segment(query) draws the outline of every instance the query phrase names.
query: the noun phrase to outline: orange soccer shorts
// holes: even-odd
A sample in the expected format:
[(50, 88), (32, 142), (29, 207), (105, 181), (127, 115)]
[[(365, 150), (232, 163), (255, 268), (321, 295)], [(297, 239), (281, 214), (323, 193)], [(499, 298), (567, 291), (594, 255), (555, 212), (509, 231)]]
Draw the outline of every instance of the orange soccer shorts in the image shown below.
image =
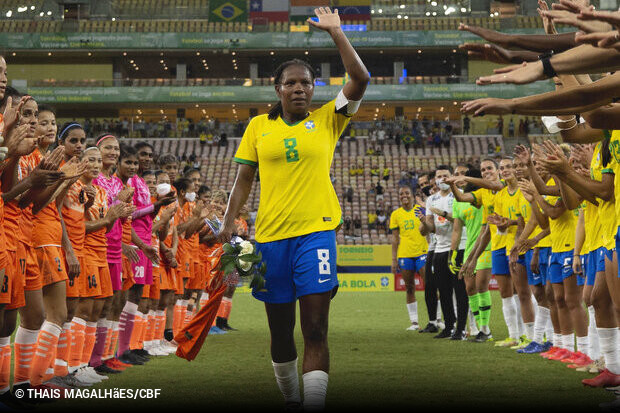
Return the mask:
[(30, 291), (42, 289), (43, 285), (43, 281), (41, 274), (35, 249), (21, 242), (18, 242), (17, 251), (17, 258), (20, 271), (24, 273), (25, 283), (25, 290)]
[(160, 297), (161, 284), (163, 275), (166, 272), (162, 266), (153, 266), (153, 284), (149, 285), (145, 284), (143, 288), (143, 293), (142, 298), (147, 298), (155, 300), (158, 300)]
[(161, 277), (160, 290), (175, 290), (175, 269), (167, 266), (162, 267)]
[[(17, 255), (16, 251), (7, 251), (7, 257), (9, 261), (8, 266), (11, 267), (9, 271), (9, 278), (11, 293), (10, 303), (6, 307), (7, 310), (12, 310), (26, 306), (25, 305), (25, 266), (22, 272), (22, 267), (18, 265)], [(12, 274), (12, 280), (10, 279)]]
[(191, 277), (188, 279), (186, 287), (187, 289), (196, 290), (200, 290), (204, 289), (205, 285), (203, 274), (200, 263), (192, 260), (190, 265), (191, 271), (190, 270)]
[(111, 297), (114, 293), (109, 268), (107, 262), (103, 263), (96, 263), (92, 262), (87, 264), (87, 273), (89, 276), (81, 288), (90, 293), (93, 293), (99, 289), (100, 294), (92, 297), (98, 299)]
[[(36, 254), (36, 256), (40, 271), (42, 283), (45, 286), (64, 281), (68, 279), (67, 273), (65, 268), (63, 256), (61, 248), (56, 246), (46, 246), (44, 247), (39, 247), (34, 249)], [(26, 274), (27, 285), (26, 289), (28, 289), (28, 270)]]
[[(80, 274), (72, 279), (68, 278), (66, 282), (67, 286), (66, 293), (67, 298), (78, 298), (81, 296), (80, 292), (80, 288), (79, 284), (85, 273), (87, 264), (86, 259), (82, 256), (76, 256), (80, 266)], [(68, 274), (68, 265), (66, 261), (66, 256), (64, 256), (64, 263), (67, 270), (67, 276)]]
[(8, 304), (12, 303), (12, 298), (13, 284), (15, 281), (15, 277), (11, 260), (10, 256), (4, 251), (0, 251), (0, 304)]

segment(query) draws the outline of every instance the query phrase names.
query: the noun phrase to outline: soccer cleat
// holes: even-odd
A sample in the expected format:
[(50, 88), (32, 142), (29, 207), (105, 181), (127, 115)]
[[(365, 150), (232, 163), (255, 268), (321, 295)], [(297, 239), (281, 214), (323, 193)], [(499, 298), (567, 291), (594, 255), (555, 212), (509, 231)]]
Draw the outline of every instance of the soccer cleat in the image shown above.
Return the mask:
[(532, 341), (526, 338), (523, 338), (523, 335), (520, 339), (520, 340), (519, 344), (510, 347), (511, 349), (516, 350), (522, 349), (526, 347)]
[(68, 385), (75, 387), (89, 387), (93, 385), (94, 383), (84, 380), (80, 379), (75, 373), (70, 373), (69, 375), (62, 377), (62, 380)]
[(98, 383), (100, 383), (102, 380), (98, 378), (92, 377), (88, 374), (88, 373), (84, 368), (80, 368), (74, 372), (75, 377), (82, 382), (86, 384), (91, 385)]
[(517, 353), (522, 354), (533, 354), (540, 353), (544, 351), (544, 349), (543, 345), (538, 343), (534, 341), (532, 341), (525, 347), (517, 350)]
[(162, 351), (158, 346), (150, 346), (147, 351), (149, 356), (166, 356), (170, 353)]
[(450, 340), (455, 341), (462, 341), (466, 340), (466, 335), (464, 331), (461, 331), (455, 330), (453, 334), (451, 335)]
[(221, 329), (216, 326), (212, 326), (210, 329), (209, 334), (219, 335), (228, 333), (226, 331)]
[(481, 331), (476, 337), (474, 341), (478, 343), (482, 343), (490, 341), (493, 341), (493, 338), (490, 332), (488, 335)]
[(102, 364), (98, 366), (94, 368), (94, 369), (96, 373), (101, 375), (112, 374), (117, 374), (121, 373), (121, 370), (117, 370), (111, 368), (105, 364)]
[(129, 350), (127, 350), (119, 357), (118, 358), (119, 361), (126, 364), (135, 365), (143, 365), (144, 361), (136, 355)]
[(107, 380), (109, 378), (105, 375), (104, 375), (97, 373), (93, 367), (89, 366), (88, 366), (84, 368), (86, 369), (86, 370), (89, 375), (94, 378), (103, 380)]
[(553, 347), (553, 343), (549, 341), (547, 341), (542, 344), (543, 352), (547, 352), (548, 351)]
[(430, 323), (428, 323), (425, 328), (419, 331), (419, 333), (438, 333), (439, 331), (438, 327), (434, 324)]
[(104, 361), (104, 365), (105, 364), (112, 369), (116, 370), (123, 371), (129, 367), (131, 367), (131, 365), (120, 362), (116, 357), (112, 358)]
[(586, 379), (582, 380), (582, 384), (586, 386), (593, 387), (614, 387), (620, 385), (620, 375), (615, 374), (611, 373), (608, 369), (604, 369), (599, 375), (591, 379)]
[(540, 354), (542, 358), (547, 358), (553, 355), (557, 352), (561, 350), (563, 350), (559, 347), (551, 347), (549, 350)]
[(565, 359), (562, 360), (562, 363), (571, 364), (579, 364), (583, 365), (583, 363), (587, 361), (586, 365), (591, 363), (592, 361), (586, 354), (579, 352), (575, 352), (572, 357)]
[(167, 352), (168, 354), (172, 354), (176, 352), (177, 346), (176, 346), (170, 342), (164, 339), (160, 343), (160, 348)]
[(445, 324), (442, 320), (438, 320), (437, 323), (437, 327), (442, 330), (446, 329), (445, 328)]
[(414, 331), (419, 330), (419, 326), (417, 322), (413, 323), (405, 330), (410, 331)]
[(226, 318), (218, 317), (216, 320), (216, 326), (222, 330), (229, 331), (236, 331), (238, 330), (232, 327), (228, 324), (228, 319)]
[(564, 349), (561, 349), (557, 351), (552, 355), (546, 358), (549, 360), (559, 361), (563, 360), (567, 358), (573, 357), (574, 353), (568, 350)]
[(516, 345), (519, 343), (518, 340), (515, 339), (510, 337), (507, 337), (507, 338), (503, 340), (496, 343), (495, 346), (496, 347), (511, 347)]
[(450, 338), (451, 338), (452, 334), (452, 331), (447, 329), (444, 329), (442, 332), (434, 336), (433, 338), (437, 339)]
[(50, 384), (58, 387), (65, 388), (75, 388), (75, 386), (72, 386), (65, 382), (62, 377), (56, 376), (53, 377), (53, 378), (45, 382), (44, 384)]

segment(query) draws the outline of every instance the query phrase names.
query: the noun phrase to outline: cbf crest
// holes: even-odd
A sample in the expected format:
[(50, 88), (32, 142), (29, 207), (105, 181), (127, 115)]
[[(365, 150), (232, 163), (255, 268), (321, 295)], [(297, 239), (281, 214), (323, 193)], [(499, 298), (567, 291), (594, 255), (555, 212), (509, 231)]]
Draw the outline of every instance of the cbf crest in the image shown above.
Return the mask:
[(306, 121), (304, 125), (307, 130), (310, 131), (315, 129), (315, 125), (314, 121)]

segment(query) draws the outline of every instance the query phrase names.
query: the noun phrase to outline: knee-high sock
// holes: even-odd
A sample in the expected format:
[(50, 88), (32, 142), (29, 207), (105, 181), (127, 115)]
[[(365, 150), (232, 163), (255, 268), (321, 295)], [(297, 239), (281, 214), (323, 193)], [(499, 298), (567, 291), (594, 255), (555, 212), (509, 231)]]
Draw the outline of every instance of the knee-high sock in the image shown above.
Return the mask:
[(35, 351), (39, 330), (30, 330), (19, 326), (15, 335), (14, 348), (15, 352), (14, 363), (14, 385), (17, 385), (30, 382), (30, 373)]
[(97, 324), (96, 322), (87, 322), (85, 329), (85, 335), (84, 348), (82, 353), (81, 362), (81, 366), (87, 366), (90, 360), (95, 344), (96, 340)]
[(298, 372), (297, 366), (298, 360), (296, 357), (296, 359), (288, 362), (280, 363), (272, 362), (277, 383), (280, 390), (284, 397), (285, 402), (300, 403), (301, 401)]
[(79, 368), (81, 364), (82, 354), (84, 349), (85, 335), (86, 321), (75, 316), (72, 320), (71, 334), (72, 334), (72, 344), (69, 351), (69, 369), (68, 369), (70, 373), (75, 371)]
[(595, 312), (593, 306), (588, 306), (589, 317), (589, 321), (588, 336), (590, 343), (590, 353), (589, 355), (591, 359), (596, 360), (601, 357), (600, 350), (598, 331), (596, 325)]
[(62, 327), (48, 321), (45, 321), (42, 326), (37, 339), (36, 347), (30, 374), (30, 380), (32, 387), (37, 386), (42, 384), (47, 371), (51, 364), (52, 360), (55, 360), (55, 355), (57, 343), (62, 330)]
[(10, 390), (10, 367), (11, 355), (10, 336), (5, 337), (0, 337), (0, 396)]
[(59, 377), (63, 377), (68, 375), (68, 365), (71, 343), (71, 330), (72, 322), (67, 322), (63, 324), (63, 327), (58, 343), (54, 368), (54, 374)]
[(156, 312), (156, 317), (157, 321), (155, 330), (154, 339), (155, 341), (159, 341), (163, 339), (164, 329), (165, 329), (166, 315), (165, 311), (161, 310)]
[(109, 338), (103, 360), (107, 360), (113, 358), (114, 356), (119, 334), (119, 321), (109, 321), (110, 325), (108, 333)]
[(516, 338), (518, 338), (525, 334), (526, 332), (522, 317), (520, 301), (518, 295), (514, 294), (516, 295), (513, 295), (513, 299), (515, 303), (517, 317), (518, 335)]
[(232, 298), (227, 297), (223, 297), (222, 301), (218, 310), (217, 317), (228, 319), (231, 311), (232, 305)]
[(145, 347), (148, 343), (149, 346), (153, 344), (157, 326), (158, 322), (157, 317), (154, 310), (150, 310), (148, 314), (147, 322), (147, 326), (145, 334), (144, 343)]
[(141, 335), (142, 337), (142, 332), (145, 326), (144, 319), (144, 314), (139, 311), (137, 311), (135, 315), (134, 327), (132, 333), (130, 340), (130, 344), (129, 349), (134, 350), (141, 349), (140, 343)]
[(513, 297), (502, 298), (502, 307), (504, 319), (506, 324), (508, 328), (509, 337), (514, 339), (518, 339), (518, 328), (517, 311)]
[(604, 358), (606, 367), (612, 374), (620, 374), (620, 362), (618, 359), (618, 349), (617, 345), (618, 335), (618, 327), (610, 328), (597, 328), (599, 336), (600, 350), (601, 353)]
[(490, 331), (489, 326), (491, 311), (491, 307), (492, 301), (490, 291), (485, 291), (487, 292), (479, 293), (479, 303), (480, 319), (481, 325), (480, 323), (480, 328), (485, 334), (489, 334)]
[(535, 320), (533, 341), (542, 345), (543, 341), (543, 337), (548, 323), (550, 318), (550, 311), (547, 307), (538, 306)]
[(469, 306), (472, 313), (478, 326), (482, 325), (481, 321), (480, 306), (480, 295), (481, 294), (477, 293), (468, 297), (469, 302)]
[(110, 322), (106, 318), (102, 318), (98, 320), (96, 330), (96, 338), (92, 354), (90, 358), (89, 365), (92, 367), (97, 367), (101, 365), (104, 352), (105, 352), (108, 339), (108, 326)]
[(325, 400), (328, 382), (328, 373), (320, 370), (316, 370), (303, 374), (304, 392), (304, 411), (324, 411)]
[(121, 313), (119, 324), (119, 334), (117, 354), (120, 356), (126, 351), (129, 350), (129, 346), (131, 338), (132, 333), (134, 328), (134, 324), (138, 310), (138, 305), (134, 303), (128, 301), (125, 305)]

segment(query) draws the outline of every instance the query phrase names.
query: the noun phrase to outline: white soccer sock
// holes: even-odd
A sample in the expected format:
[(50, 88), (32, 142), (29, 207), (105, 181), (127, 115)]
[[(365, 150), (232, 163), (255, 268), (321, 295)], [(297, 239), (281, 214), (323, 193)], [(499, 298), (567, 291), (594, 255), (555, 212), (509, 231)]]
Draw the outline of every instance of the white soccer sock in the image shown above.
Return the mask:
[(574, 347), (575, 343), (574, 333), (570, 333), (572, 334), (562, 335), (562, 348), (572, 352), (574, 351)]
[(479, 333), (479, 329), (475, 320), (473, 313), (470, 308), (468, 313), (469, 325), (470, 330), (470, 334), (474, 336), (478, 334)]
[(512, 297), (515, 303), (517, 319), (518, 336), (514, 338), (519, 338), (523, 335), (525, 334), (525, 329), (522, 316), (520, 302), (518, 295), (514, 294)]
[(554, 347), (563, 348), (562, 335), (557, 333), (553, 333), (553, 343)]
[(548, 324), (550, 316), (550, 309), (540, 306), (538, 306), (535, 320), (534, 325), (533, 341), (537, 343), (542, 344), (543, 342), (543, 338), (547, 324)]
[[(547, 323), (545, 332), (547, 340), (548, 341), (553, 340), (551, 339), (555, 337), (555, 333), (552, 320), (551, 317), (551, 311), (549, 308), (549, 318)], [(554, 345), (558, 342), (554, 341), (553, 343)]]
[(437, 300), (437, 316), (436, 320), (439, 322), (441, 320), (442, 320), (441, 303), (441, 301), (439, 300)]
[(620, 374), (620, 364), (618, 358), (618, 349), (617, 345), (618, 329), (617, 327), (611, 328), (601, 328), (597, 328), (599, 337), (600, 351), (605, 361), (605, 365), (608, 370), (614, 374)]
[(582, 337), (577, 337), (577, 351), (587, 355), (589, 356), (590, 355), (590, 351), (589, 342), (588, 336), (584, 336)]
[(301, 397), (300, 393), (298, 372), (297, 365), (298, 360), (297, 358), (291, 361), (282, 363), (272, 362), (277, 383), (280, 390), (284, 397), (286, 402), (296, 402), (301, 403)]
[(324, 411), (325, 400), (328, 382), (328, 373), (320, 370), (316, 370), (303, 374), (304, 394), (304, 411)]
[(595, 311), (593, 306), (588, 306), (589, 320), (588, 336), (589, 340), (589, 356), (592, 360), (596, 360), (600, 358), (600, 349), (598, 332), (596, 326)]
[(527, 323), (524, 323), (525, 332), (526, 336), (529, 340), (533, 340), (534, 334), (535, 322), (531, 322)]
[(502, 298), (502, 309), (505, 322), (508, 328), (509, 337), (515, 339), (519, 337), (518, 331), (518, 327), (517, 314), (513, 297), (506, 298)]
[(418, 323), (418, 313), (417, 302), (412, 302), (414, 303), (408, 303), (406, 304), (409, 316), (411, 323)]

